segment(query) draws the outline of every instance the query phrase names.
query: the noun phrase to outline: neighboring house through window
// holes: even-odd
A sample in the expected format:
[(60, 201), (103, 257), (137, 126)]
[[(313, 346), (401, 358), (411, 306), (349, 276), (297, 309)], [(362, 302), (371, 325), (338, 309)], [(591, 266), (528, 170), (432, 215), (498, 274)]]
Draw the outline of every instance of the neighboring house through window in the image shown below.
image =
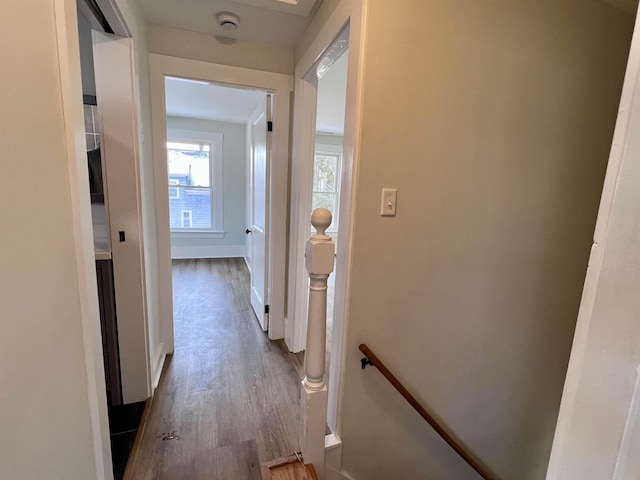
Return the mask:
[(188, 234), (196, 232), (205, 233), (214, 238), (221, 238), (225, 235), (223, 230), (222, 187), (222, 134), (174, 129), (169, 129), (167, 145), (169, 202), (170, 225), (171, 232)]
[(331, 211), (333, 218), (332, 224), (327, 231), (332, 232), (336, 232), (338, 228), (339, 192), (342, 151), (341, 147), (332, 145), (323, 145), (317, 144), (314, 159), (313, 187), (312, 196), (312, 209), (321, 208), (325, 208)]

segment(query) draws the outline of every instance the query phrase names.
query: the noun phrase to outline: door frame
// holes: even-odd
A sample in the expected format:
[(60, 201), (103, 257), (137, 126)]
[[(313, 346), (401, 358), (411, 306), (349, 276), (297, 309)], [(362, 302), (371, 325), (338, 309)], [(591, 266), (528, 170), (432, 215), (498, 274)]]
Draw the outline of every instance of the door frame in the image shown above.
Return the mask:
[[(629, 191), (637, 189), (638, 156), (640, 136), (636, 133), (640, 120), (640, 15), (636, 12), (636, 22), (632, 39), (595, 230), (572, 346), (546, 478), (552, 480), (567, 478), (564, 474), (578, 465), (584, 465), (596, 447), (603, 453), (590, 467), (590, 472), (605, 463), (612, 467), (612, 475), (617, 479), (624, 475), (625, 458), (638, 444), (638, 415), (640, 400), (640, 366), (628, 364), (628, 358), (621, 354), (613, 363), (609, 354), (621, 348), (630, 353), (639, 344), (630, 325), (635, 322), (637, 302), (633, 302), (638, 270), (636, 259), (640, 256), (640, 241), (629, 234), (630, 226), (636, 223), (640, 209)], [(602, 439), (593, 434), (602, 431), (602, 421), (607, 424), (606, 438), (612, 438), (612, 432), (620, 432), (620, 442), (614, 445), (610, 442), (603, 446)], [(607, 377), (606, 389), (591, 389), (594, 382), (600, 382)], [(615, 278), (618, 288), (610, 288)], [(598, 410), (606, 404), (607, 412)], [(595, 371), (595, 365), (602, 370)]]
[(270, 169), (270, 215), (269, 262), (272, 266), (269, 273), (270, 309), (270, 323), (268, 333), (270, 339), (284, 338), (284, 315), (287, 214), (289, 156), (289, 117), (290, 99), (293, 88), (293, 76), (150, 53), (149, 58), (151, 105), (155, 188), (158, 240), (158, 277), (160, 296), (159, 311), (162, 341), (166, 353), (173, 353), (174, 347), (171, 253), (166, 152), (166, 114), (164, 77), (171, 76), (210, 82), (233, 87), (261, 89), (274, 95), (273, 112), (274, 120), (272, 154)]
[[(87, 400), (94, 454), (95, 478), (99, 480), (113, 480), (113, 474), (102, 348), (102, 341), (96, 277), (95, 254), (86, 158), (86, 146), (82, 97), (83, 97), (79, 49), (77, 7), (76, 0), (54, 0), (55, 33), (57, 41), (57, 53), (60, 76), (61, 102), (63, 111), (67, 154), (67, 164), (72, 211), (75, 246), (75, 260), (78, 273), (78, 286), (81, 314), (87, 389), (88, 396)], [(97, 0), (98, 4), (110, 23), (115, 32), (126, 37), (131, 37), (128, 23), (131, 18), (131, 11), (120, 9), (122, 3), (111, 0)], [(132, 118), (137, 118), (136, 104), (130, 104)], [(137, 142), (130, 147), (137, 154), (139, 146)], [(133, 59), (133, 43), (128, 46)]]
[(293, 145), (291, 213), (288, 314), (285, 333), (285, 341), (290, 350), (295, 352), (304, 350), (306, 343), (307, 305), (306, 296), (308, 277), (304, 264), (304, 245), (309, 236), (310, 219), (306, 213), (310, 210), (315, 140), (315, 130), (317, 99), (317, 79), (313, 73), (315, 67), (344, 31), (348, 30), (348, 67), (342, 166), (340, 192), (341, 198), (339, 210), (340, 225), (338, 233), (335, 278), (334, 314), (328, 395), (327, 423), (334, 437), (329, 443), (333, 445), (338, 442), (341, 428), (342, 393), (344, 381), (344, 359), (346, 351), (343, 347), (348, 325), (349, 298), (348, 297), (353, 241), (353, 223), (359, 161), (363, 90), (363, 80), (367, 0), (345, 0), (336, 7), (297, 63), (295, 69), (295, 87)]

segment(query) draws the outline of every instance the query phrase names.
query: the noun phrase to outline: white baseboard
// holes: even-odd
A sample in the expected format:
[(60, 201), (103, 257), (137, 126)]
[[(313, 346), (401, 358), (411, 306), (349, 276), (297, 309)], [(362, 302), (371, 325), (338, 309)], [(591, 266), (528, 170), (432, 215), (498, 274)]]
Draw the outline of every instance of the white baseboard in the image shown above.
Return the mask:
[(211, 246), (200, 245), (198, 246), (171, 246), (171, 258), (176, 259), (214, 258), (224, 258), (245, 257), (246, 249), (245, 245), (233, 245)]
[(161, 344), (158, 350), (158, 353), (156, 357), (153, 362), (152, 369), (152, 395), (158, 385), (163, 368), (166, 357), (166, 353), (164, 348), (164, 344)]
[(356, 480), (346, 473), (340, 470), (337, 470), (332, 467), (328, 465), (325, 465), (325, 480)]
[(325, 480), (355, 480), (355, 479), (342, 470), (342, 442), (340, 438), (332, 433), (325, 436)]
[(340, 438), (333, 434), (329, 434), (325, 436), (325, 464), (332, 467), (337, 470), (341, 470), (342, 450), (342, 442)]

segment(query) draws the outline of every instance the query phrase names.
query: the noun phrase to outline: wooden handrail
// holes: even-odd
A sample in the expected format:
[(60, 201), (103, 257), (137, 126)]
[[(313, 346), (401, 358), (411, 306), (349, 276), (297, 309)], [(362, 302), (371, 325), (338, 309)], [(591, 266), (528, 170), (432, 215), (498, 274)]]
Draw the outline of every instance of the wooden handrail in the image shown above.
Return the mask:
[(361, 344), (358, 348), (362, 351), (366, 358), (362, 359), (362, 366), (363, 370), (367, 365), (375, 366), (382, 374), (405, 399), (440, 436), (449, 446), (485, 480), (498, 480), (482, 463), (477, 460), (460, 445), (414, 397), (367, 346), (366, 344)]

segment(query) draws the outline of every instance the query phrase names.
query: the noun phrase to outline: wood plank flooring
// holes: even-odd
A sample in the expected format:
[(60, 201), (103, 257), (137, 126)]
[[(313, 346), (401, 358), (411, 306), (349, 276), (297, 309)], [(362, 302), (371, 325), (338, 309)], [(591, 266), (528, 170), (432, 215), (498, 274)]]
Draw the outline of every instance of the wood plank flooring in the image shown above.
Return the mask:
[(167, 359), (161, 382), (156, 391), (136, 462), (132, 467), (131, 480), (217, 480), (260, 480), (260, 464), (298, 451), (299, 398), (303, 359), (301, 355), (290, 354), (282, 341), (271, 342), (260, 328), (249, 303), (249, 274), (243, 260), (235, 259), (182, 260), (173, 262), (174, 315), (175, 321), (175, 353)]
[(318, 479), (315, 469), (312, 465), (304, 465), (299, 457), (294, 456), (284, 459), (277, 460), (269, 464), (263, 464), (262, 469), (262, 476), (263, 480), (318, 480)]

